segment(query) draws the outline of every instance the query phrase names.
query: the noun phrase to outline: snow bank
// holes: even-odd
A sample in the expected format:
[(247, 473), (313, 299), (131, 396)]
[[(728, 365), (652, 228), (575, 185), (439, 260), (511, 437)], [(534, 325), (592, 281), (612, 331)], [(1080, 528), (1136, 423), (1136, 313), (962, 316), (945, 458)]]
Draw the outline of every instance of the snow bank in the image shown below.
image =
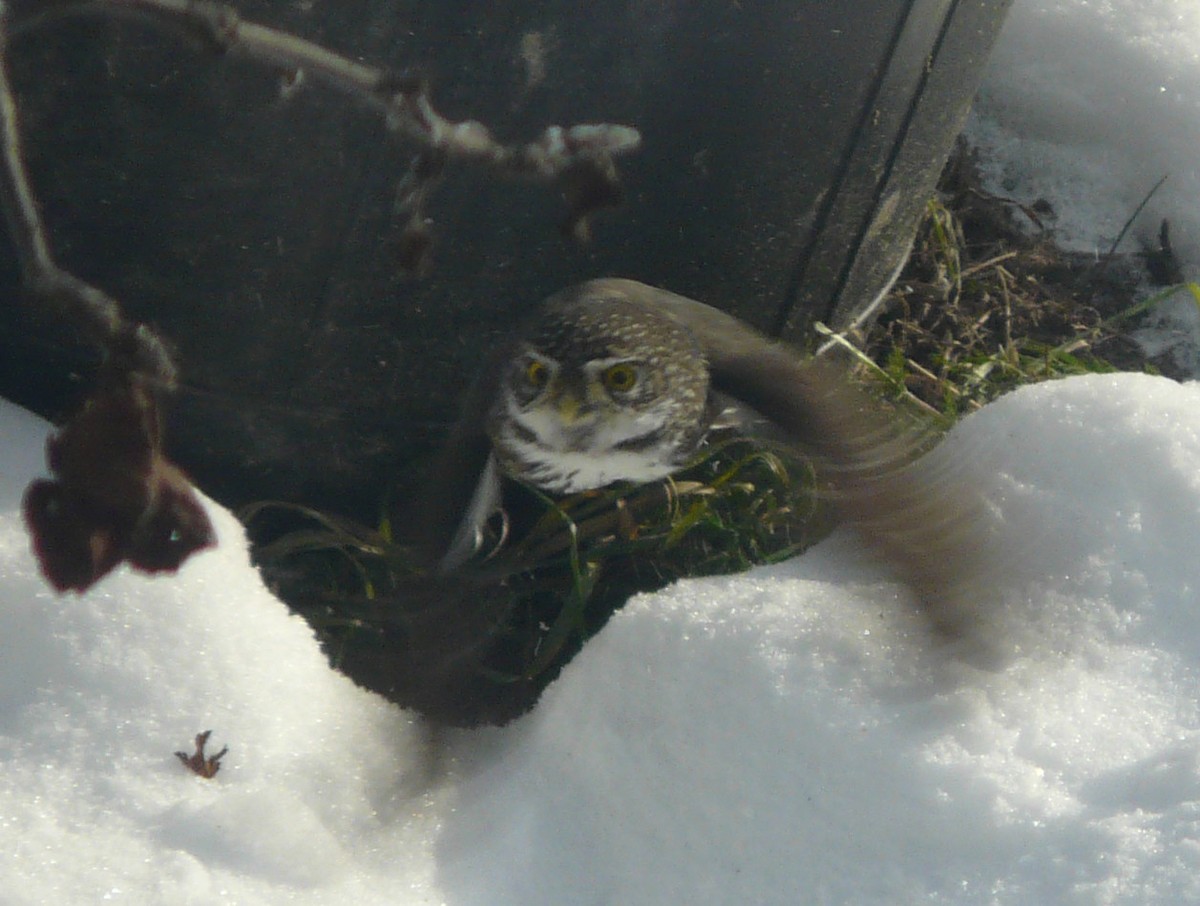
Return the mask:
[[(989, 190), (1028, 203), (1044, 198), (1057, 213), (1051, 223), (1058, 241), (1069, 248), (1105, 254), (1145, 197), (1164, 175), (1167, 180), (1135, 222), (1123, 251), (1155, 246), (1161, 220), (1170, 220), (1172, 242), (1189, 280), (1200, 280), (1200, 62), (1200, 4), (1192, 0), (1016, 0), (990, 61), (966, 134), (981, 149)], [(1163, 307), (1161, 329), (1146, 338), (1156, 352), (1171, 348), (1183, 369), (1200, 375), (1200, 315), (1193, 300), (1183, 296)]]
[[(45, 425), (8, 405), (0, 406), (0, 847), (0, 890), (6, 902), (339, 903), (561, 904), (566, 903), (1174, 903), (1200, 900), (1200, 557), (1200, 387), (1129, 375), (1072, 379), (1018, 391), (964, 421), (946, 443), (995, 503), (1003, 581), (986, 590), (1007, 664), (993, 673), (961, 666), (928, 644), (902, 590), (863, 561), (853, 538), (838, 536), (788, 564), (735, 577), (688, 581), (631, 602), (564, 672), (532, 715), (503, 730), (434, 733), (328, 670), (308, 629), (260, 586), (234, 520), (213, 506), (222, 547), (194, 558), (174, 580), (116, 573), (85, 597), (53, 598), (37, 578), (17, 511), (22, 486), (38, 472)], [(231, 750), (213, 781), (192, 777), (171, 754), (204, 728)]]
[(1193, 269), (1193, 277), (1200, 273), (1200, 175), (1200, 7), (1191, 0), (1111, 0), (1102, 4), (1084, 0), (1016, 0), (989, 63), (972, 119), (971, 134), (984, 148), (987, 171), (997, 190), (1029, 202), (1044, 197), (1057, 209), (1056, 235), (1076, 247), (1104, 253), (1154, 184), (1165, 175), (1169, 178), (1140, 219), (1134, 236), (1155, 237), (1160, 219), (1170, 216), (1179, 249)]
[[(23, 486), (38, 472), (47, 425), (7, 403), (0, 403), (0, 765), (0, 898), (9, 903), (278, 903), (284, 894), (322, 894), (337, 903), (380, 902), (374, 866), (382, 865), (394, 896), (428, 887), (428, 816), (391, 814), (418, 736), (407, 716), (330, 671), (307, 626), (267, 592), (250, 564), (240, 526), (228, 512), (209, 506), (220, 541), (218, 550), (197, 556), (174, 578), (151, 579), (121, 570), (84, 596), (55, 597), (38, 575), (18, 511)], [(194, 735), (213, 728), (211, 751), (227, 743), (231, 750), (217, 779), (207, 782), (187, 772), (172, 752), (191, 749)]]
[[(1007, 626), (1008, 668), (996, 674), (957, 667), (932, 654), (899, 589), (865, 570), (850, 539), (836, 539), (786, 565), (731, 579), (693, 580), (632, 602), (583, 653), (495, 765), (491, 754), (464, 785), (464, 800), (443, 841), (463, 867), (445, 885), (452, 902), (484, 902), (483, 884), (508, 903), (553, 903), (560, 890), (598, 890), (595, 902), (953, 903), (1176, 903), (1200, 899), (1198, 680), (1200, 570), (1192, 550), (1200, 531), (1200, 389), (1125, 375), (1075, 380), (1023, 390), (970, 418), (949, 442), (968, 459), (1005, 517), (998, 553), (1007, 560), (1008, 580), (993, 596)], [(503, 821), (513, 802), (524, 803), (516, 827)]]

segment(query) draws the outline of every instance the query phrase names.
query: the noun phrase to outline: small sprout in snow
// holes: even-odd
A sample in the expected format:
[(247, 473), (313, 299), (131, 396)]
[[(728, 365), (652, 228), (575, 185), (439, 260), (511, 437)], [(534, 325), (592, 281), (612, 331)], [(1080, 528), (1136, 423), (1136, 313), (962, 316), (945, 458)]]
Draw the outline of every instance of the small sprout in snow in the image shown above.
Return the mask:
[(204, 750), (209, 737), (212, 731), (208, 730), (198, 734), (194, 739), (195, 751), (191, 756), (181, 750), (174, 753), (186, 767), (196, 775), (206, 779), (213, 779), (220, 769), (220, 761), (228, 753), (228, 746), (224, 747), (214, 755), (206, 756)]

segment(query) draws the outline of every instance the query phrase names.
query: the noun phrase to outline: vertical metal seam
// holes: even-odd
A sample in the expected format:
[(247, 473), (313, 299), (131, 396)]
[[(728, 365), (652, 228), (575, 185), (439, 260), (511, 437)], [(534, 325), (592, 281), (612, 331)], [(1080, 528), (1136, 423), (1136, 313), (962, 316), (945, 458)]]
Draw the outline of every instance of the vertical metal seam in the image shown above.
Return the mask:
[(872, 196), (870, 208), (872, 215), (861, 225), (852, 245), (852, 252), (843, 263), (842, 269), (835, 284), (832, 306), (826, 314), (827, 320), (835, 312), (857, 261), (857, 256), (874, 221), (874, 213), (879, 210), (882, 198), (901, 155), (923, 99), (933, 71), (959, 7), (961, 0), (951, 0), (928, 57), (928, 64), (923, 68)]
[(843, 149), (830, 188), (821, 201), (807, 236), (791, 272), (775, 322), (771, 330), (772, 335), (779, 336), (784, 330), (797, 303), (800, 286), (813, 258), (819, 240), (830, 220), (834, 206), (840, 197), (848, 178), (854, 151), (860, 144), (888, 78), (899, 43), (911, 19), (913, 10), (918, 0), (909, 0), (908, 5), (892, 33), (882, 62), (871, 84), (865, 103), (861, 106), (857, 120)]

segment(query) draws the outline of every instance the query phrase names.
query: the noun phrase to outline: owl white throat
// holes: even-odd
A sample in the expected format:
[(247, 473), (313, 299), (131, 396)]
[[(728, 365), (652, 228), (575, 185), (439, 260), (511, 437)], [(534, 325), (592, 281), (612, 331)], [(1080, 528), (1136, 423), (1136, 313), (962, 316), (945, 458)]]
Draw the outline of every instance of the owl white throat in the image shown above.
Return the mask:
[(666, 440), (664, 428), (671, 406), (665, 402), (640, 411), (604, 410), (583, 415), (571, 424), (566, 424), (556, 411), (548, 407), (533, 407), (522, 412), (510, 397), (510, 418), (499, 427), (493, 439), (503, 470), (525, 482), (553, 494), (570, 494), (603, 487), (619, 481), (642, 483), (662, 479), (678, 469), (692, 452)]

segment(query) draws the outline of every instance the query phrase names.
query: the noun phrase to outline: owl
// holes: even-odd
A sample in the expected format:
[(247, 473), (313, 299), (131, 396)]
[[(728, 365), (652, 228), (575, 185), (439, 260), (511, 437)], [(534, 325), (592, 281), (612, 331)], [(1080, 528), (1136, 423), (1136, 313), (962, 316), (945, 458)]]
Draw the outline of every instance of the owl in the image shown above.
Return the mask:
[(852, 385), (842, 365), (805, 355), (763, 335), (731, 315), (700, 302), (629, 279), (597, 279), (571, 287), (546, 299), (485, 367), (469, 394), (430, 482), (422, 515), (444, 573), (460, 569), (476, 550), (484, 523), (499, 509), (502, 479), (514, 479), (553, 495), (571, 494), (619, 482), (649, 482), (668, 476), (689, 461), (719, 416), (771, 432), (813, 459), (835, 512), (897, 576), (911, 586), (936, 628), (958, 635), (965, 601), (985, 559), (984, 504), (944, 466), (925, 456), (932, 444), (930, 426), (876, 401)]
[(648, 482), (666, 477), (686, 463), (706, 433), (711, 420), (708, 370), (702, 349), (688, 329), (667, 314), (630, 296), (602, 290), (598, 292), (562, 293), (545, 302), (534, 322), (520, 335), (505, 367), (485, 425), (500, 472), (550, 493), (561, 495), (602, 487), (617, 481)]

